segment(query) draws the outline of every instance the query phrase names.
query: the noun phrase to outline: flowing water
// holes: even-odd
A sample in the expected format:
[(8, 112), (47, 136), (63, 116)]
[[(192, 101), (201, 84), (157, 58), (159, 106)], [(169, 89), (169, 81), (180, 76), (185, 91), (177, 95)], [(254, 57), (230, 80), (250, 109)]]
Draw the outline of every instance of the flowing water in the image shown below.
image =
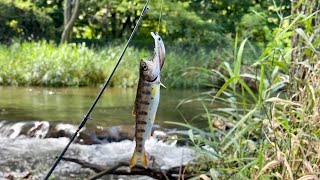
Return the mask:
[[(0, 87), (0, 121), (14, 122), (29, 121), (48, 121), (51, 123), (61, 123), (78, 125), (81, 121), (93, 102), (101, 88), (84, 87), (86, 88), (52, 88), (30, 87)], [(94, 128), (98, 126), (109, 127), (123, 125), (134, 125), (134, 119), (131, 114), (136, 92), (136, 89), (111, 88), (107, 88), (91, 115), (92, 120), (89, 120), (86, 125), (87, 128)], [(185, 122), (184, 119), (189, 120), (203, 111), (202, 105), (198, 103), (186, 104), (178, 108), (176, 108), (181, 101), (190, 97), (198, 94), (199, 92), (191, 90), (162, 89), (160, 104), (158, 110), (155, 124), (159, 125), (166, 128), (172, 128), (175, 126), (164, 123), (166, 121), (181, 122)], [(198, 122), (194, 124), (200, 125), (204, 122)]]
[[(70, 137), (70, 132), (73, 133), (93, 102), (101, 88), (50, 88), (28, 87), (0, 87), (0, 179), (22, 179), (30, 175), (35, 179), (42, 179), (68, 141), (66, 137)], [(108, 88), (105, 92), (91, 115), (92, 119), (87, 122), (84, 131), (80, 133), (75, 144), (67, 151), (66, 156), (80, 159), (99, 164), (113, 164), (119, 161), (128, 161), (131, 157), (134, 146), (132, 141), (134, 128), (134, 119), (131, 115), (136, 89)], [(163, 128), (179, 128), (165, 123), (164, 121), (184, 122), (184, 117), (187, 121), (203, 111), (201, 104), (191, 103), (175, 108), (181, 101), (199, 93), (191, 90), (180, 90), (162, 89), (161, 98), (156, 120), (157, 125)], [(174, 140), (158, 141), (154, 133), (145, 147), (151, 155), (156, 158), (156, 162), (163, 167), (177, 166), (181, 163), (185, 164), (194, 158), (193, 151), (185, 147), (177, 147)], [(54, 172), (55, 179), (68, 179), (78, 177), (91, 177), (95, 172), (82, 168), (78, 164), (62, 161)], [(193, 121), (200, 126), (206, 126), (205, 121)], [(104, 129), (102, 133), (97, 130)], [(123, 179), (131, 179), (130, 176)], [(67, 131), (59, 131), (62, 129)]]

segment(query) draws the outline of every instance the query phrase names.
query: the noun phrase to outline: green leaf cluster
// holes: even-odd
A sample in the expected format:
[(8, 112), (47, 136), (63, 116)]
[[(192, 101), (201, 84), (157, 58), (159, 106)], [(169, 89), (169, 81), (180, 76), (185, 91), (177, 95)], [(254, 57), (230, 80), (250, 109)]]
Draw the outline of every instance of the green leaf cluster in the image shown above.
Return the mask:
[[(158, 31), (168, 43), (188, 47), (195, 50), (203, 48), (209, 49), (222, 47), (231, 45), (232, 40), (237, 32), (243, 38), (249, 37), (259, 43), (266, 44), (270, 39), (272, 30), (275, 26), (274, 21), (279, 14), (277, 14), (279, 7), (284, 15), (289, 13), (289, 2), (281, 0), (245, 0), (241, 1), (235, 0), (174, 0), (160, 1), (150, 1), (149, 9), (144, 18), (137, 34), (138, 38), (134, 43), (143, 45), (151, 43), (150, 32)], [(106, 43), (121, 40), (126, 37), (131, 31), (137, 20), (146, 1), (144, 0), (81, 0), (81, 4), (80, 11), (72, 32), (72, 39), (77, 41), (97, 42)], [(4, 25), (0, 27), (0, 32), (6, 35), (1, 37), (0, 42), (5, 42), (9, 41), (13, 38), (18, 38), (24, 40), (36, 40), (44, 38), (50, 40), (59, 41), (63, 27), (63, 16), (64, 0), (6, 0), (0, 2), (0, 23)], [(278, 7), (274, 4), (282, 4)]]

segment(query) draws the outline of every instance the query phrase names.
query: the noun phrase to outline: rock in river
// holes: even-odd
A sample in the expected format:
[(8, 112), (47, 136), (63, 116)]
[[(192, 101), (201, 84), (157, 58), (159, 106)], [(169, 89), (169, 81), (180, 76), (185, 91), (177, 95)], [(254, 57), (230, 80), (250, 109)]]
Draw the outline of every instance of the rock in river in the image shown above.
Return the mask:
[[(64, 137), (60, 138), (46, 138), (44, 139), (36, 137), (32, 138), (24, 136), (20, 136), (13, 138), (0, 136), (0, 179), (14, 176), (18, 174), (27, 174), (31, 173), (32, 179), (42, 179), (53, 164), (55, 157), (59, 155), (66, 144), (68, 143), (69, 139)], [(130, 140), (122, 140), (124, 141), (102, 144), (86, 145), (76, 144), (72, 144), (64, 157), (69, 157), (76, 158), (87, 161), (91, 163), (105, 165), (112, 165), (117, 162), (122, 161), (129, 161), (134, 149), (134, 143)], [(194, 151), (187, 147), (179, 147), (161, 142), (151, 137), (146, 143), (146, 149), (150, 156), (154, 157), (156, 162), (162, 169), (166, 169), (172, 167), (181, 165), (179, 163), (186, 164), (194, 159)], [(52, 175), (57, 179), (85, 179), (94, 174), (94, 172), (88, 169), (81, 168), (80, 165), (70, 162), (61, 161)], [(130, 179), (130, 177), (122, 177), (125, 179)], [(138, 177), (142, 178), (146, 179), (146, 177)], [(103, 178), (108, 179), (108, 177)]]

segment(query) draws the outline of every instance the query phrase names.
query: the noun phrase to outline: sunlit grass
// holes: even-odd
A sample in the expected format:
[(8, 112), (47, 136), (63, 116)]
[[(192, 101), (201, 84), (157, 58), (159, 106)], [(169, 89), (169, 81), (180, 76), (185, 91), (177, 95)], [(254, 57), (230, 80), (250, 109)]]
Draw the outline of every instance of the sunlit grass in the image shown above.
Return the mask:
[[(280, 28), (276, 31), (274, 39), (262, 53), (255, 63), (250, 67), (253, 71), (244, 71), (242, 67), (242, 60), (246, 58), (243, 52), (247, 46), (247, 39), (243, 40), (239, 47), (236, 41), (233, 61), (225, 62), (215, 69), (209, 69), (197, 67), (192, 68), (199, 73), (223, 79), (224, 83), (215, 90), (211, 90), (185, 102), (190, 103), (200, 100), (204, 105), (204, 112), (201, 116), (204, 123), (208, 121), (208, 128), (202, 129), (190, 125), (188, 121), (184, 124), (175, 124), (189, 129), (188, 134), (190, 144), (195, 147), (198, 157), (197, 165), (188, 168), (198, 176), (194, 178), (209, 177), (215, 179), (315, 179), (319, 178), (320, 156), (320, 111), (320, 87), (319, 83), (320, 77), (320, 52), (313, 47), (319, 46), (319, 39), (311, 41), (311, 37), (315, 37), (313, 30), (302, 32), (302, 28), (295, 32), (302, 34), (307, 34), (306, 38), (310, 37), (307, 43), (302, 43), (294, 49), (289, 46), (284, 46), (283, 42), (287, 42), (293, 32), (290, 28)], [(306, 23), (309, 17), (297, 16), (288, 27), (294, 27), (296, 22), (302, 21)], [(297, 59), (291, 59), (291, 51), (299, 51)], [(222, 108), (209, 108), (211, 104), (221, 104)], [(312, 24), (304, 24), (310, 28)], [(213, 83), (211, 87), (217, 87)]]
[[(116, 44), (98, 48), (90, 48), (84, 44), (66, 44), (58, 45), (44, 41), (38, 42), (17, 42), (10, 45), (11, 46), (0, 45), (0, 85), (33, 86), (95, 86), (103, 84), (114, 67), (118, 59), (123, 48), (123, 45)], [(215, 65), (208, 63), (217, 58), (217, 54), (214, 51), (210, 52), (198, 52), (196, 53), (187, 51), (180, 48), (171, 48), (167, 47), (166, 61), (163, 70), (161, 74), (163, 83), (169, 87), (199, 87), (199, 82), (203, 81), (203, 76), (189, 76), (184, 74), (184, 70), (189, 67), (200, 64), (204, 67), (208, 68)], [(144, 57), (152, 57), (153, 54), (152, 49), (148, 50), (135, 48), (132, 45), (126, 52), (124, 57), (119, 67), (111, 81), (111, 86), (130, 87), (135, 86), (137, 82), (139, 74), (139, 61)]]
[[(107, 78), (118, 57), (118, 54), (122, 51), (121, 47), (106, 48), (102, 50), (98, 51), (89, 48), (84, 44), (65, 44), (57, 46), (52, 43), (43, 42), (33, 42), (15, 43), (8, 47), (4, 46), (0, 46), (1, 56), (1, 65), (0, 84), (5, 85), (30, 85), (34, 86), (38, 85), (45, 86), (76, 86), (99, 85)], [(117, 79), (122, 79), (122, 82), (116, 81), (112, 81), (112, 84), (116, 86), (131, 86), (135, 83), (130, 80), (136, 78), (137, 68), (128, 69), (127, 66), (133, 67), (138, 64), (139, 57), (143, 54), (132, 48), (130, 48), (120, 69), (124, 73), (117, 73)]]

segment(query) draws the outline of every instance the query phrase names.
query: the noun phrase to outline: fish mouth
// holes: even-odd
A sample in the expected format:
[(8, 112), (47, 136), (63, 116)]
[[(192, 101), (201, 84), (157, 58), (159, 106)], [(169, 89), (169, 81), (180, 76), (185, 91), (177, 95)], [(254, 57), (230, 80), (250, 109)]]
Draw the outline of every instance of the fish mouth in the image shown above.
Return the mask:
[(157, 37), (158, 33), (151, 32), (152, 37), (155, 39), (157, 39)]

